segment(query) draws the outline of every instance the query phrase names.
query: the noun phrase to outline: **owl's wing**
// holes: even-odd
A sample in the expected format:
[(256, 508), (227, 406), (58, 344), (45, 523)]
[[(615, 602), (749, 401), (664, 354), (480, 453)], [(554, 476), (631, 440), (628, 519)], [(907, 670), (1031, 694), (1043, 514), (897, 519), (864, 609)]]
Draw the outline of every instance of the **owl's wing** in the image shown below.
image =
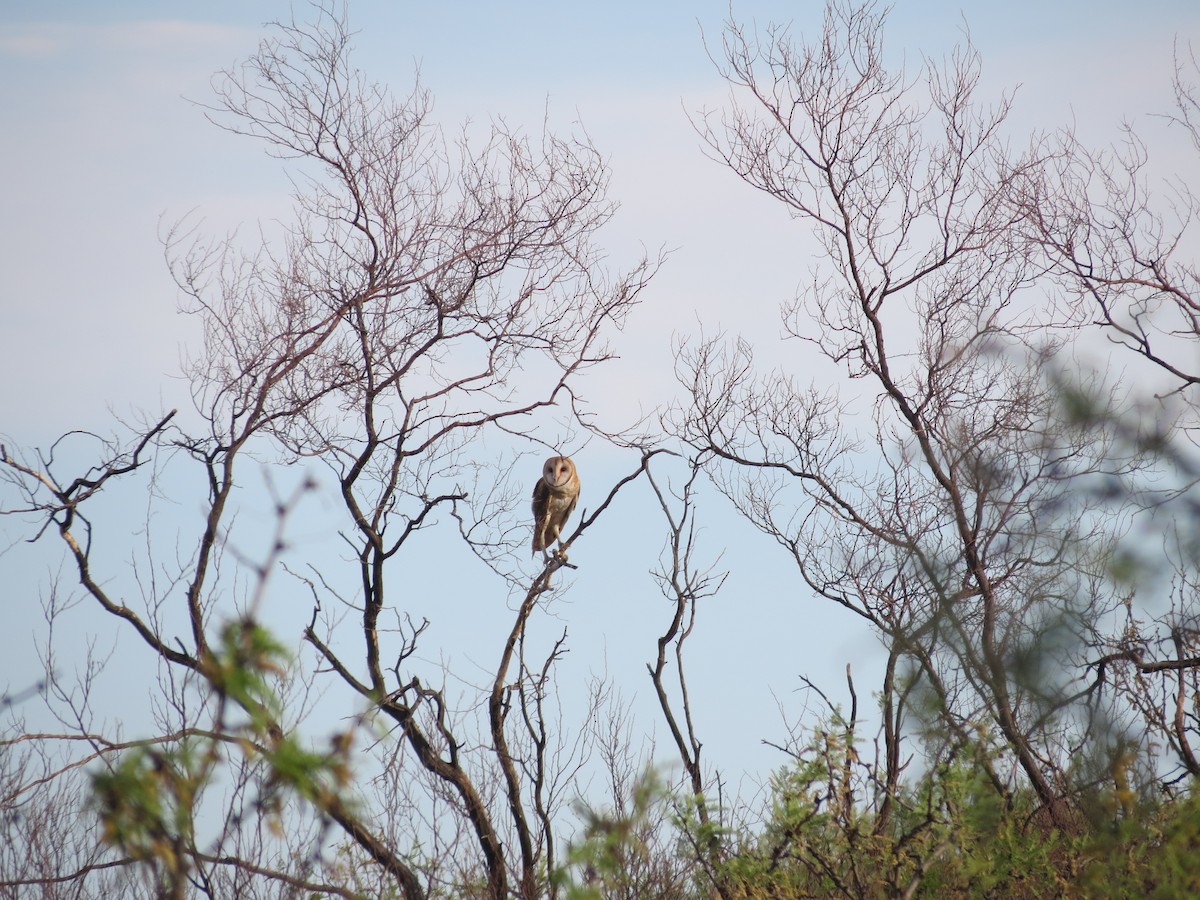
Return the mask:
[(572, 477), (567, 489), (570, 493), (569, 503), (565, 507), (562, 513), (561, 519), (561, 523), (565, 523), (567, 519), (575, 509), (581, 492), (581, 481), (578, 472), (578, 470), (573, 461), (571, 463)]
[(545, 549), (545, 528), (549, 513), (549, 505), (550, 493), (549, 488), (543, 479), (539, 478), (534, 487), (532, 499), (532, 510), (534, 522), (533, 549), (534, 553)]
[(579, 496), (579, 490), (576, 486), (574, 494), (571, 498), (569, 503), (563, 510), (561, 514), (560, 522), (565, 523), (576, 507)]

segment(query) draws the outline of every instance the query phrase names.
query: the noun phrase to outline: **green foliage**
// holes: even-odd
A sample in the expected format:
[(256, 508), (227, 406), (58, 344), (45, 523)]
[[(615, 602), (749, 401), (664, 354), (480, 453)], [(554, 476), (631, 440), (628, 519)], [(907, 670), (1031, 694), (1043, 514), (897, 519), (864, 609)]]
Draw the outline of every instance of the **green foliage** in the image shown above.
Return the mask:
[[(701, 827), (691, 803), (673, 797), (653, 769), (639, 779), (619, 811), (578, 810), (584, 827), (550, 884), (567, 900), (625, 897), (828, 898), (952, 898), (1134, 897), (1167, 898), (1200, 895), (1200, 796), (1193, 791), (1174, 801), (1138, 802), (1119, 789), (1095, 789), (1089, 815), (1073, 811), (1064, 825), (1054, 824), (1031, 790), (1020, 790), (1007, 800), (995, 790), (977, 752), (953, 755), (898, 791), (885, 815), (872, 764), (860, 759), (851, 728), (835, 713), (825, 727), (816, 730), (790, 763), (772, 775), (761, 827), (732, 830), (713, 822)], [(670, 822), (679, 838), (672, 845), (673, 863), (691, 865), (691, 887), (666, 889), (665, 882), (645, 879), (663, 848), (646, 841), (665, 802), (677, 812)], [(717, 856), (703, 860), (702, 833), (716, 840)]]
[(192, 845), (192, 812), (197, 794), (204, 786), (212, 763), (190, 742), (184, 741), (169, 750), (141, 747), (126, 752), (115, 767), (95, 773), (92, 777), (92, 803), (100, 818), (104, 841), (134, 859), (152, 863), (155, 869), (163, 869), (171, 880), (177, 880), (187, 869), (186, 848)]
[[(232, 738), (248, 759), (263, 764), (258, 805), (277, 832), (283, 829), (283, 817), (289, 796), (298, 795), (324, 809), (348, 806), (341, 795), (351, 779), (348, 762), (349, 742), (344, 736), (336, 737), (328, 754), (307, 749), (294, 735), (285, 735), (278, 724), (281, 704), (273, 681), (284, 674), (289, 655), (268, 631), (247, 618), (231, 621), (221, 631), (221, 642), (206, 659), (202, 670), (215, 700), (218, 729), (191, 736), (164, 747), (137, 747), (123, 753), (116, 764), (92, 774), (92, 804), (101, 821), (103, 841), (134, 859), (148, 862), (161, 874), (160, 893), (183, 883), (195, 844), (192, 816), (199, 793), (212, 781), (221, 759), (219, 733)], [(227, 723), (230, 703), (248, 718), (238, 730)]]
[(1200, 796), (1193, 790), (1180, 800), (1137, 803), (1119, 788), (1094, 791), (1091, 816), (1072, 812), (1068, 827), (1054, 826), (1032, 792), (1024, 789), (1005, 801), (992, 787), (982, 767), (966, 755), (931, 769), (914, 785), (902, 790), (886, 819), (870, 793), (856, 797), (850, 808), (837, 806), (838, 792), (851, 783), (830, 778), (831, 773), (851, 771), (858, 754), (833, 732), (818, 732), (793, 763), (773, 776), (767, 817), (761, 832), (741, 834), (721, 868), (727, 896), (746, 898), (769, 897), (994, 897), (1017, 898), (1068, 897), (1200, 897)]
[(280, 705), (269, 680), (282, 674), (287, 660), (287, 651), (266, 629), (249, 619), (234, 619), (222, 627), (220, 646), (206, 659), (203, 673), (216, 693), (221, 697), (232, 701), (250, 716), (250, 731), (255, 734), (266, 734), (279, 717)]
[(1194, 785), (1184, 797), (1171, 801), (1139, 804), (1118, 818), (1098, 828), (1085, 847), (1081, 882), (1086, 895), (1096, 897), (1121, 897), (1170, 898), (1200, 896), (1200, 797)]
[(643, 836), (652, 819), (656, 807), (666, 799), (667, 791), (662, 779), (653, 768), (648, 768), (635, 781), (630, 793), (627, 811), (597, 811), (583, 804), (577, 805), (576, 810), (582, 822), (581, 836), (568, 848), (565, 864), (552, 875), (551, 884), (562, 892), (566, 900), (600, 900), (604, 897), (629, 895), (635, 884), (637, 870), (650, 860), (650, 850)]

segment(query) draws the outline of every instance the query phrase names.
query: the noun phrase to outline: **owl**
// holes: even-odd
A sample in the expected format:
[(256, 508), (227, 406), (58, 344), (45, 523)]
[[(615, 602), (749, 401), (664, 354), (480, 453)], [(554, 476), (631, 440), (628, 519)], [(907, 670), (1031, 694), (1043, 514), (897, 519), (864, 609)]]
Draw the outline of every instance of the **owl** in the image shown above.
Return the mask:
[(549, 545), (558, 540), (567, 519), (576, 506), (580, 490), (580, 481), (574, 462), (567, 456), (553, 456), (544, 463), (542, 476), (534, 487), (532, 505), (534, 528), (532, 553), (546, 552)]

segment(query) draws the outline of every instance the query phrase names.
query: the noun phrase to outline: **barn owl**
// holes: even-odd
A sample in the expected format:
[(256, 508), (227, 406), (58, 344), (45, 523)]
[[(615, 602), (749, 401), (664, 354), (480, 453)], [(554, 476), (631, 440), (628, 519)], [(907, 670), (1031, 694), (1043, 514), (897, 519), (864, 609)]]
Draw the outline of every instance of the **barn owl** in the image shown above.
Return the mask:
[(567, 456), (553, 456), (544, 463), (542, 476), (536, 484), (533, 492), (532, 509), (534, 518), (533, 553), (546, 552), (550, 544), (557, 540), (561, 541), (560, 535), (567, 519), (576, 506), (580, 490), (580, 482), (574, 462)]

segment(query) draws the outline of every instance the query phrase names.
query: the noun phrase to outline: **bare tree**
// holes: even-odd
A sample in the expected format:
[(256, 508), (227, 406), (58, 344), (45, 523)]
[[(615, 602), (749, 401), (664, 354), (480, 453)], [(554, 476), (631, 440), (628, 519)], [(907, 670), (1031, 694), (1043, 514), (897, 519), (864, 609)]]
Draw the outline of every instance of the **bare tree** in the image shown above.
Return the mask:
[[(1195, 351), (1200, 342), (1200, 275), (1193, 254), (1200, 200), (1184, 178), (1155, 167), (1150, 144), (1127, 122), (1121, 143), (1099, 151), (1087, 146), (1069, 129), (1057, 134), (1053, 164), (1024, 181), (1021, 198), (1025, 234), (1042, 253), (1064, 308), (1081, 328), (1090, 326), (1104, 336), (1118, 366), (1130, 366), (1139, 384), (1155, 387), (1134, 392), (1133, 403), (1118, 409), (1064, 374), (1058, 378), (1070, 421), (1086, 435), (1102, 435), (1127, 458), (1146, 461), (1123, 477), (1110, 476), (1100, 488), (1108, 503), (1138, 510), (1138, 526), (1121, 557), (1126, 571), (1115, 574), (1127, 581), (1135, 571), (1139, 590), (1129, 590), (1120, 627), (1093, 637), (1097, 687), (1110, 685), (1141, 722), (1130, 728), (1155, 756), (1168, 747), (1166, 777), (1170, 782), (1198, 774), (1194, 745), (1200, 733), (1192, 711), (1200, 690), (1196, 596), (1200, 511), (1194, 491), (1200, 472), (1196, 449), (1199, 372)], [(1192, 51), (1177, 45), (1173, 111), (1161, 119), (1200, 152), (1200, 90), (1196, 81), (1200, 68)]]
[[(707, 340), (682, 346), (679, 376), (693, 397), (673, 418), (674, 430), (701, 455), (717, 483), (747, 518), (789, 552), (809, 589), (848, 610), (881, 636), (892, 658), (884, 688), (887, 786), (899, 781), (906, 686), (897, 691), (897, 671), (913, 674), (934, 703), (948, 748), (973, 748), (1001, 797), (1026, 782), (1058, 818), (1073, 750), (1088, 726), (1070, 682), (1081, 670), (1047, 664), (1062, 657), (1061, 636), (1103, 616), (1116, 600), (1093, 587), (1104, 536), (1071, 486), (1105, 463), (1105, 446), (1061, 426), (1043, 364), (1067, 338), (1038, 302), (1046, 267), (1021, 234), (1021, 186), (1047, 164), (1040, 146), (1013, 155), (1000, 135), (1009, 101), (985, 109), (975, 99), (980, 62), (969, 45), (915, 78), (886, 67), (881, 36), (886, 15), (874, 5), (829, 5), (822, 33), (797, 46), (781, 27), (757, 36), (731, 21), (725, 30), (719, 68), (734, 90), (732, 107), (698, 117), (697, 127), (713, 155), (747, 184), (786, 206), (815, 235), (823, 251), (804, 290), (783, 309), (784, 330), (794, 344), (795, 369), (845, 373), (848, 389), (804, 386), (791, 371), (756, 372), (753, 349), (743, 341)], [(864, 386), (860, 402), (848, 390), (852, 382)]]
[[(351, 32), (335, 8), (320, 7), (313, 23), (281, 23), (245, 64), (218, 77), (210, 116), (221, 128), (258, 139), (297, 171), (296, 221), (247, 252), (237, 240), (204, 241), (182, 226), (167, 236), (168, 262), (203, 333), (203, 346), (188, 367), (194, 411), (162, 415), (126, 439), (106, 443), (83, 476), (66, 475), (72, 461), (3, 449), (10, 513), (40, 519), (38, 535), (56, 531), (75, 563), (82, 594), (139, 639), (159, 668), (161, 733), (137, 745), (89, 734), (86, 754), (67, 750), (40, 770), (8, 765), (6, 806), (29, 802), (90, 763), (103, 833), (73, 861), (5, 873), (6, 884), (95, 884), (93, 872), (151, 861), (148, 891), (165, 896), (394, 890), (411, 899), (438, 894), (543, 897), (555, 866), (556, 817), (588, 743), (559, 733), (553, 675), (568, 635), (542, 646), (528, 639), (527, 624), (549, 601), (549, 574), (569, 563), (559, 554), (534, 576), (523, 575), (508, 515), (527, 506), (481, 441), (519, 448), (548, 427), (567, 428), (583, 407), (576, 376), (610, 357), (605, 336), (620, 326), (655, 268), (645, 260), (623, 275), (608, 277), (592, 240), (614, 210), (605, 197), (607, 173), (600, 155), (581, 138), (524, 137), (499, 123), (451, 142), (431, 119), (429, 96), (420, 88), (399, 102), (351, 66)], [(438, 524), (451, 529), (520, 591), (517, 611), (488, 678), (451, 692), (445, 670), (422, 663), (417, 650), (429, 623), (406, 617), (402, 563), (419, 533)], [(278, 525), (265, 550), (237, 548), (235, 521), (251, 461), (317, 463), (337, 480), (353, 576), (289, 561), (286, 528), (311, 483), (271, 499)], [(124, 594), (103, 551), (98, 498), (154, 471), (144, 488), (189, 474), (202, 484), (203, 524), (164, 558), (157, 547), (139, 574), (141, 603)], [(297, 658), (261, 624), (267, 594), (282, 589), (311, 601), (299, 629), (309, 653)], [(321, 692), (332, 692), (355, 711), (328, 737), (303, 732), (300, 723)], [(645, 457), (563, 544), (577, 540), (646, 464)], [(53, 738), (20, 732), (11, 742), (42, 755)], [(371, 799), (354, 780), (373, 766), (384, 795)]]
[(683, 808), (678, 813), (681, 837), (714, 893), (723, 898), (730, 897), (720, 866), (724, 855), (719, 832), (723, 824), (720, 806), (712, 810), (714, 792), (720, 802), (720, 777), (706, 772), (702, 759), (703, 746), (695, 722), (694, 706), (686, 675), (684, 646), (696, 627), (699, 603), (719, 592), (728, 573), (714, 573), (713, 568), (699, 569), (695, 561), (697, 533), (694, 491), (702, 469), (690, 459), (687, 477), (679, 489), (661, 485), (652, 475), (648, 476), (667, 523), (667, 539), (658, 570), (654, 574), (664, 597), (671, 603), (671, 618), (658, 641), (655, 661), (647, 664), (657, 699), (683, 770)]
[[(525, 135), (498, 121), (448, 137), (422, 88), (399, 100), (353, 68), (349, 27), (334, 6), (316, 6), (314, 22), (279, 24), (246, 63), (217, 77), (208, 116), (284, 160), (295, 178), (296, 218), (255, 241), (205, 238), (187, 221), (167, 233), (167, 259), (203, 340), (185, 368), (191, 401), (108, 436), (72, 431), (43, 451), (0, 445), (1, 511), (37, 542), (59, 540), (72, 574), (46, 587), (42, 683), (19, 703), (6, 697), (0, 751), (0, 891), (58, 896), (255, 896), (560, 897), (573, 885), (626, 897), (803, 893), (910, 896), (957, 850), (962, 798), (946, 787), (958, 766), (1027, 824), (1078, 825), (1073, 803), (1100, 781), (1125, 804), (1130, 770), (1158, 767), (1164, 746), (1179, 776), (1197, 774), (1199, 684), (1193, 492), (1195, 269), (1179, 259), (1196, 200), (1180, 187), (1172, 221), (1147, 200), (1140, 155), (1089, 154), (1068, 135), (1014, 152), (1003, 136), (1010, 103), (979, 104), (979, 62), (970, 45), (912, 75), (886, 66), (881, 8), (833, 0), (820, 35), (796, 45), (784, 29), (726, 28), (717, 66), (734, 91), (730, 107), (695, 119), (712, 157), (793, 214), (821, 247), (805, 287), (782, 309), (788, 364), (765, 373), (746, 340), (680, 339), (678, 373), (690, 396), (663, 419), (687, 462), (681, 475), (664, 475), (661, 436), (605, 434), (579, 391), (657, 268), (651, 259), (610, 275), (595, 241), (612, 214), (604, 162), (585, 138)], [(731, 811), (698, 729), (685, 650), (724, 576), (697, 564), (697, 497), (705, 476), (796, 564), (802, 584), (883, 643), (875, 758), (862, 751), (869, 716), (847, 668), (848, 715), (808, 680), (829, 713), (779, 746), (789, 763), (769, 789), (778, 806), (752, 825), (745, 805)], [(604, 677), (559, 692), (571, 629), (552, 617), (572, 548), (642, 479), (664, 516), (667, 543), (653, 576), (667, 602), (646, 669), (682, 777), (665, 786), (630, 737), (629, 712)], [(573, 452), (578, 433), (630, 453), (628, 474), (605, 486), (585, 475), (586, 500), (555, 555), (528, 562), (528, 486), (516, 464), (533, 451)], [(1069, 383), (1055, 361), (1090, 321), (1169, 380), (1178, 425), (1148, 428), (1112, 414), (1114, 385)], [(490, 571), (497, 615), (469, 665), (437, 657), (437, 628), (462, 617), (460, 574), (427, 552), (434, 538)], [(1166, 530), (1173, 578), (1156, 607), (1120, 577), (1122, 529), (1179, 508), (1189, 512)], [(308, 554), (292, 540), (316, 494), (332, 506), (338, 545)], [(1174, 122), (1197, 142), (1195, 93), (1180, 66)], [(140, 531), (113, 512), (131, 496), (148, 505)], [(599, 770), (612, 810), (583, 795)], [(119, 677), (123, 708), (112, 715), (101, 697)], [(916, 780), (908, 768), (918, 745), (928, 756)]]

